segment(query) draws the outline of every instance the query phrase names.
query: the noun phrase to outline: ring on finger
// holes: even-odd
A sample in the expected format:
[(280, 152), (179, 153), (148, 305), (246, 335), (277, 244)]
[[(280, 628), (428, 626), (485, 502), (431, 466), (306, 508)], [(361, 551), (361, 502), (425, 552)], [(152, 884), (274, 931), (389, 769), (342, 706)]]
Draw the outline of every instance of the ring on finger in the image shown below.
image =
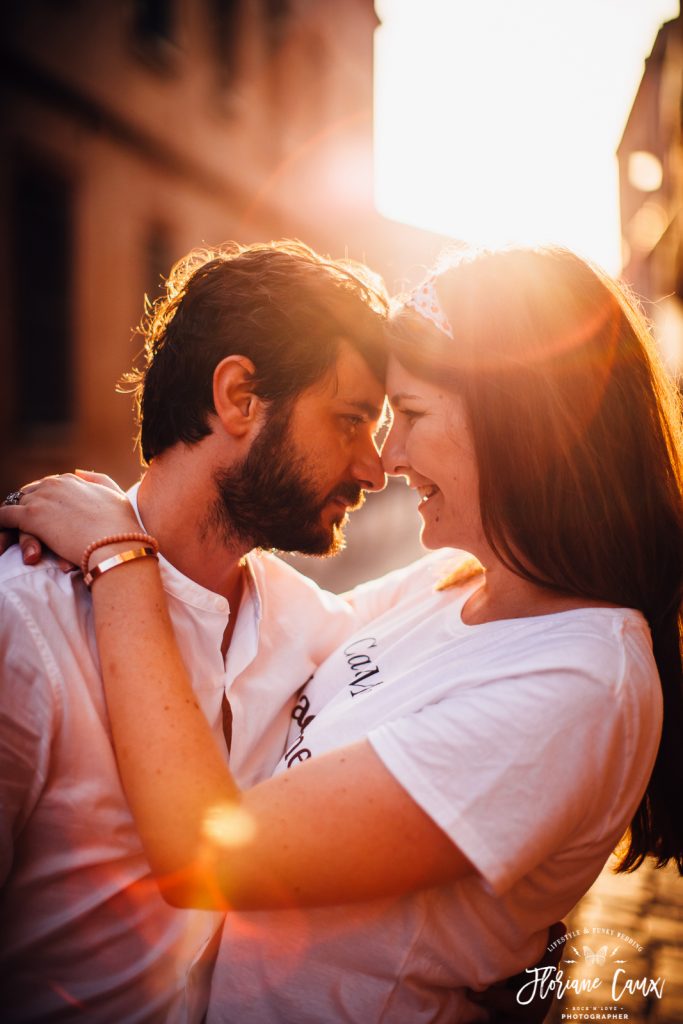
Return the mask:
[(2, 504), (6, 506), (18, 505), (20, 504), (23, 493), (21, 490), (16, 490), (10, 492), (5, 498)]

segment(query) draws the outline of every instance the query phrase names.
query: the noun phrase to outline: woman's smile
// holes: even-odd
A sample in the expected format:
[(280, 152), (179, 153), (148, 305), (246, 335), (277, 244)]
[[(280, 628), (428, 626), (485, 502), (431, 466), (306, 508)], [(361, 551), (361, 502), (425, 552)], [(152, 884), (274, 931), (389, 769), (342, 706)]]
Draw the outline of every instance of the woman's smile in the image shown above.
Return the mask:
[(420, 500), (419, 505), (420, 508), (424, 508), (430, 500), (436, 496), (439, 492), (439, 488), (432, 484), (428, 485), (422, 485), (417, 488)]

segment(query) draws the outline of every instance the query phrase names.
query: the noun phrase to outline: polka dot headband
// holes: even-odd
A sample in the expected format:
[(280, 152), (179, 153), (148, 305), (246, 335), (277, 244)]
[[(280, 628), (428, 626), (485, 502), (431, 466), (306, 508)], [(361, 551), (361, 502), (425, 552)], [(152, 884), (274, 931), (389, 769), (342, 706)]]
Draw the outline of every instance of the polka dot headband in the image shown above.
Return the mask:
[(443, 333), (453, 341), (454, 336), (448, 320), (440, 304), (436, 290), (435, 277), (430, 277), (413, 291), (405, 302), (405, 306), (415, 309), (420, 315), (431, 322)]

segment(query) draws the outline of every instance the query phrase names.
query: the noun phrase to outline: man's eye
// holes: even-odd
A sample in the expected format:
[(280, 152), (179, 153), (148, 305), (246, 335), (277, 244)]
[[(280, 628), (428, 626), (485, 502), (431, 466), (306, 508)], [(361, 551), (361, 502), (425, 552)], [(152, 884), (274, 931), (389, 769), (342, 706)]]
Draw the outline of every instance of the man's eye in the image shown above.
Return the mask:
[(348, 414), (341, 417), (348, 428), (355, 431), (359, 427), (365, 422), (364, 418), (358, 415)]

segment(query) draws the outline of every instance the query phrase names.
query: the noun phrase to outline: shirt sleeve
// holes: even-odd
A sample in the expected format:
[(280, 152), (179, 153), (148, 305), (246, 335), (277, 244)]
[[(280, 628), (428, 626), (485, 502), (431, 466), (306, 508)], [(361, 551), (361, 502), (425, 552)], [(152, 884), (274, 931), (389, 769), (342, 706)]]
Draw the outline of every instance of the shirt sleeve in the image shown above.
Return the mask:
[[(380, 759), (416, 802), (447, 833), (498, 895), (559, 850), (582, 844), (616, 843), (632, 818), (650, 774), (657, 750), (661, 717), (661, 699), (650, 659), (646, 676), (624, 683), (618, 657), (606, 666), (604, 657), (591, 669), (558, 666), (494, 680), (463, 691), (375, 729), (368, 737)], [(617, 676), (614, 687), (605, 684), (605, 672)]]
[(53, 677), (56, 667), (35, 623), (15, 594), (7, 594), (0, 602), (0, 884), (4, 884), (12, 866), (16, 840), (39, 797), (47, 777), (50, 746), (54, 731), (57, 710)]

